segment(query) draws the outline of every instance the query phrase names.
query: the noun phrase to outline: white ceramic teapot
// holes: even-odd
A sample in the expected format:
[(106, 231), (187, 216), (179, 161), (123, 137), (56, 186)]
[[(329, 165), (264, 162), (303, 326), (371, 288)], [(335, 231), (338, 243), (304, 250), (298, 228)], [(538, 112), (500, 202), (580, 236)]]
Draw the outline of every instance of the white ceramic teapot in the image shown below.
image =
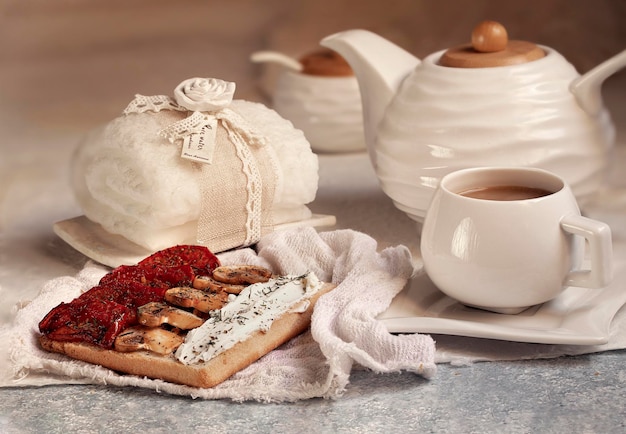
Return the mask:
[(349, 30), (325, 38), (321, 44), (338, 52), (348, 61), (358, 79), (363, 103), (365, 136), (371, 160), (383, 189), (397, 207), (417, 221), (422, 221), (434, 191), (443, 175), (458, 169), (482, 166), (529, 166), (542, 168), (559, 174), (569, 183), (581, 206), (603, 184), (609, 149), (614, 143), (615, 129), (601, 99), (601, 85), (605, 79), (626, 65), (626, 50), (581, 76), (556, 50), (522, 41), (509, 41), (504, 28), (496, 22), (483, 22), (472, 33), (473, 44), (436, 52), (421, 60), (377, 35), (366, 30)]

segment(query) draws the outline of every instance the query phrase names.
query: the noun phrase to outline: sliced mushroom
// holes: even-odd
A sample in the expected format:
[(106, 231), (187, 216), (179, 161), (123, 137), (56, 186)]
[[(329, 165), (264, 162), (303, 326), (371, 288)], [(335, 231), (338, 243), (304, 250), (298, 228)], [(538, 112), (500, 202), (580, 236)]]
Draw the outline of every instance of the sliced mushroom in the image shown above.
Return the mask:
[(157, 327), (165, 323), (184, 330), (192, 329), (201, 326), (204, 320), (190, 312), (170, 306), (165, 303), (159, 302), (151, 302), (138, 308), (138, 322), (142, 325), (150, 327)]
[(193, 287), (197, 289), (204, 290), (208, 290), (214, 292), (220, 292), (224, 291), (230, 294), (238, 294), (247, 286), (245, 285), (232, 284), (221, 282), (209, 276), (197, 276), (193, 282)]
[(272, 277), (272, 273), (270, 270), (260, 266), (248, 265), (233, 265), (229, 266), (220, 266), (213, 270), (213, 278), (218, 281), (224, 283), (242, 285), (266, 282)]
[(211, 292), (205, 292), (198, 289), (187, 287), (178, 287), (167, 290), (165, 294), (165, 300), (169, 303), (177, 306), (196, 309), (202, 312), (208, 312), (214, 310), (221, 309), (228, 301), (228, 294), (224, 292), (215, 293)]
[(158, 327), (153, 328), (142, 326), (135, 326), (125, 330), (116, 338), (114, 346), (116, 351), (123, 352), (132, 352), (140, 350), (146, 350), (163, 355), (169, 355), (174, 351), (182, 344), (184, 337), (177, 334)]

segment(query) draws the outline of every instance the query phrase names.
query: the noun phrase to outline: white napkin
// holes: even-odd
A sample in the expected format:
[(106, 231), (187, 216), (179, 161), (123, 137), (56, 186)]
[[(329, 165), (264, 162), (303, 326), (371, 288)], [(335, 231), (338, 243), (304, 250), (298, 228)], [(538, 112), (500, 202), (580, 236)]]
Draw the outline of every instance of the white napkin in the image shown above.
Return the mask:
[(0, 329), (0, 344), (10, 349), (11, 379), (0, 378), (0, 384), (5, 386), (38, 385), (56, 383), (87, 383), (145, 387), (174, 394), (210, 399), (229, 398), (237, 401), (254, 400), (273, 402), (293, 401), (315, 397), (339, 397), (348, 385), (351, 369), (358, 364), (380, 373), (408, 370), (428, 378), (436, 373), (434, 341), (427, 335), (392, 335), (374, 318), (389, 306), (394, 296), (399, 293), (414, 271), (410, 253), (404, 245), (377, 252), (376, 241), (364, 234), (349, 230), (318, 233), (310, 227), (292, 230), (276, 232), (265, 237), (258, 245), (258, 253), (250, 249), (232, 251), (219, 255), (223, 264), (245, 263), (264, 265), (279, 273), (301, 273), (308, 270), (315, 272), (321, 280), (337, 284), (336, 288), (317, 302), (312, 320), (311, 331), (299, 336), (214, 388), (200, 389), (150, 379), (118, 374), (107, 369), (40, 350), (36, 343), (37, 324), (48, 311), (62, 301), (69, 301), (91, 287), (109, 270), (90, 262), (76, 277), (61, 277), (47, 283), (38, 297), (18, 312), (14, 324)]

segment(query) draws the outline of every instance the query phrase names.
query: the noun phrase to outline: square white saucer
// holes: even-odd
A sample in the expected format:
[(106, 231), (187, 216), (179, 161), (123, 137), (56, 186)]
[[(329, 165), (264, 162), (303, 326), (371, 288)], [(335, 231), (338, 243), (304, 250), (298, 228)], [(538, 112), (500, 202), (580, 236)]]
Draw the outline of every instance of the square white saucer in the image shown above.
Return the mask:
[(611, 284), (602, 289), (568, 288), (556, 298), (544, 304), (532, 307), (518, 314), (510, 315), (490, 312), (468, 307), (449, 297), (436, 288), (422, 269), (393, 300), (389, 308), (378, 317), (391, 333), (426, 333), (473, 337), (532, 343), (583, 345), (600, 345), (608, 342), (611, 321), (615, 315), (626, 302), (626, 261), (617, 261), (615, 257), (614, 276)]

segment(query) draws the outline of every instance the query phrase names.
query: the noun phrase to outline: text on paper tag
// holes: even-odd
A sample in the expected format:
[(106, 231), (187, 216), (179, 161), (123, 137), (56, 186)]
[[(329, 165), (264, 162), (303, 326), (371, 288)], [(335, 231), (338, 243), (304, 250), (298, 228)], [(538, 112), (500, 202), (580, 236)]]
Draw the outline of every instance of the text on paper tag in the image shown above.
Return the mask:
[(215, 147), (218, 119), (211, 116), (203, 127), (199, 133), (194, 133), (184, 137), (181, 156), (183, 158), (206, 164), (211, 164)]

